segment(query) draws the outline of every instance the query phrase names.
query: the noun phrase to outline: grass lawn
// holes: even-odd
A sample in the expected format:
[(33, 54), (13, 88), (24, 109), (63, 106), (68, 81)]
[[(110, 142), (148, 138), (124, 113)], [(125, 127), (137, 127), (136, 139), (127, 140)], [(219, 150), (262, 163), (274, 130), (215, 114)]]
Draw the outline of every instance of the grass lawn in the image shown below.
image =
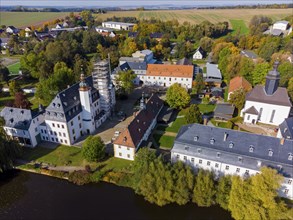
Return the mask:
[(175, 137), (167, 136), (168, 135), (163, 135), (163, 136), (159, 134), (154, 134), (153, 136), (156, 141), (161, 147), (170, 148), (170, 149), (172, 148), (174, 143)]
[(82, 157), (81, 150), (80, 148), (73, 147), (61, 145), (54, 149), (50, 149), (42, 147), (37, 147), (32, 149), (28, 148), (24, 148), (24, 153), (22, 158), (25, 160), (31, 161), (33, 160), (38, 162), (42, 162), (52, 164), (59, 166), (71, 165), (72, 166), (84, 166), (86, 163)]
[(20, 66), (20, 62), (17, 62), (17, 63), (10, 65), (7, 67), (9, 69), (10, 75), (18, 75), (19, 73)]
[(122, 159), (113, 157), (112, 157), (107, 160), (99, 163), (98, 163), (97, 167), (102, 167), (101, 170), (111, 170), (115, 172), (118, 172), (124, 170), (129, 170), (132, 164), (132, 161)]
[(171, 126), (166, 128), (165, 131), (174, 132), (174, 133), (178, 133), (178, 132), (181, 127), (181, 126), (186, 124), (186, 121), (184, 117), (182, 118), (176, 118), (176, 119), (172, 124)]
[(9, 95), (9, 93), (5, 93), (3, 94), (8, 94), (3, 97), (0, 97), (0, 108), (4, 108), (4, 107), (6, 104), (7, 103), (14, 100), (14, 97)]
[(227, 122), (225, 122), (215, 121), (215, 119), (211, 119), (211, 121), (216, 127), (227, 128)]
[(224, 97), (224, 101), (227, 102), (228, 96), (228, 92), (229, 88), (227, 87), (225, 88)]
[(249, 29), (248, 28), (243, 20), (237, 20), (231, 19), (230, 22), (232, 25), (232, 30), (233, 28), (232, 34), (235, 35), (238, 31), (241, 35), (245, 35), (249, 33)]
[(208, 113), (213, 112), (216, 106), (217, 105), (211, 104), (199, 104), (198, 106), (200, 110), (201, 113), (204, 114)]

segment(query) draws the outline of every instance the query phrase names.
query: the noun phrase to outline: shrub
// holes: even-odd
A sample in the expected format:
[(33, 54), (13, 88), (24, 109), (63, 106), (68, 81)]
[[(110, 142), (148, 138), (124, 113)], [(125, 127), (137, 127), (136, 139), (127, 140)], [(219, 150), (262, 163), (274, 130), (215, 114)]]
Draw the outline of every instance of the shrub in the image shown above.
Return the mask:
[(88, 172), (84, 171), (75, 171), (71, 173), (69, 173), (68, 179), (69, 181), (74, 183), (75, 184), (79, 185), (83, 185), (91, 182), (91, 176)]

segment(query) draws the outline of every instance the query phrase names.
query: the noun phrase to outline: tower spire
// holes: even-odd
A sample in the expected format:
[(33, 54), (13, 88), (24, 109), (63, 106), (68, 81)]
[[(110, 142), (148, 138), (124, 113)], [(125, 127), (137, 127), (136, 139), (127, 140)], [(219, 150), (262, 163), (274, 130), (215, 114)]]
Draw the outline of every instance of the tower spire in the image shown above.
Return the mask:
[(265, 90), (265, 91), (267, 95), (273, 95), (276, 91), (278, 89), (280, 77), (280, 74), (277, 69), (279, 64), (279, 61), (275, 61), (273, 65), (273, 70), (269, 71), (266, 77)]
[(83, 68), (81, 67), (80, 81), (79, 85), (80, 89), (81, 90), (85, 91), (89, 89), (87, 83), (85, 81), (85, 76), (83, 72)]

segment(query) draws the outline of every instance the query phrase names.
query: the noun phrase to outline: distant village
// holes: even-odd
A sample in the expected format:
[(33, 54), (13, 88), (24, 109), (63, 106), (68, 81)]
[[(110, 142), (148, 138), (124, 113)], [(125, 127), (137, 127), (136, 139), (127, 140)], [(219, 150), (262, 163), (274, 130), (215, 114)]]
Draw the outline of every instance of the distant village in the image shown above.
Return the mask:
[[(3, 55), (13, 54), (15, 49), (10, 40), (21, 35), (23, 46), (31, 37), (39, 42), (56, 41), (68, 32), (72, 33), (95, 32), (108, 42), (118, 45), (119, 37), (123, 35), (122, 42), (127, 41), (126, 49), (129, 56), (112, 57), (116, 49), (91, 61), (93, 67), (87, 69), (80, 65), (78, 80), (57, 92), (46, 106), (40, 102), (34, 110), (13, 106), (3, 106), (0, 114), (5, 120), (4, 130), (8, 136), (17, 141), (23, 146), (34, 148), (47, 142), (59, 145), (78, 146), (89, 135), (99, 135), (107, 125), (111, 126), (104, 142), (112, 147), (112, 153), (114, 157), (133, 161), (141, 148), (146, 147), (168, 152), (169, 160), (173, 163), (181, 161), (195, 169), (203, 169), (213, 171), (216, 176), (237, 175), (244, 177), (258, 174), (263, 166), (276, 169), (285, 178), (278, 195), (293, 200), (293, 114), (292, 101), (293, 81), (293, 62), (292, 49), (273, 50), (266, 61), (266, 52), (271, 47), (264, 44), (264, 49), (255, 50), (256, 46), (248, 46), (253, 39), (239, 37), (236, 42), (245, 46), (236, 48), (233, 38), (231, 41), (215, 40), (210, 37), (205, 43), (197, 44), (185, 36), (183, 45), (178, 40), (171, 42), (168, 33), (168, 48), (164, 51), (166, 36), (164, 30), (144, 33), (144, 49), (135, 46), (133, 50), (129, 49), (131, 43), (135, 42), (142, 29), (135, 23), (115, 21), (103, 21), (100, 26), (84, 25), (73, 25), (68, 21), (64, 20), (45, 30), (40, 30), (30, 27), (21, 30), (10, 25), (1, 30), (1, 51)], [(258, 35), (253, 36), (255, 45), (259, 44), (260, 36), (266, 36), (274, 42), (291, 37), (292, 44), (292, 23), (282, 20), (273, 23)], [(168, 90), (179, 84), (186, 92), (191, 100), (184, 109), (168, 106)], [(189, 124), (182, 122), (186, 116), (184, 110), (193, 104), (199, 107), (203, 123), (193, 123)], [(125, 85), (117, 80), (128, 73), (132, 74), (131, 82), (133, 89), (127, 96), (136, 98), (123, 100), (117, 93)], [(19, 48), (19, 54), (26, 54), (25, 48)], [(185, 47), (188, 52), (180, 54), (181, 47)], [(285, 74), (282, 67), (285, 63), (288, 67)], [(9, 88), (3, 86), (3, 92), (9, 92)], [(259, 66), (257, 70), (246, 66)], [(105, 51), (107, 47), (102, 45), (100, 50)], [(37, 87), (33, 87), (31, 93), (35, 93)], [(192, 49), (188, 49), (189, 44), (193, 45)], [(248, 69), (243, 71), (239, 66)], [(178, 130), (174, 127), (179, 123)], [(35, 47), (29, 50), (39, 50)], [(112, 66), (115, 58), (116, 65)], [(212, 45), (206, 47), (207, 42)], [(167, 146), (171, 139), (171, 146)], [(237, 104), (240, 99), (243, 103)]]

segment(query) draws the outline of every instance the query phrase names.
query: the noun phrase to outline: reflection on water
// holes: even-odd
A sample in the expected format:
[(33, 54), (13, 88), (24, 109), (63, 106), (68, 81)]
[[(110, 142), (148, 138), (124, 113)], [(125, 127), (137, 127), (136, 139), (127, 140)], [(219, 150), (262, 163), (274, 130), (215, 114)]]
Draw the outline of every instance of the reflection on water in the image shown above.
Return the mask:
[(146, 220), (157, 219), (163, 220), (166, 219), (170, 220), (174, 219), (179, 220), (189, 219), (210, 220), (214, 219), (221, 220), (231, 219), (230, 214), (219, 207), (201, 208), (192, 203), (182, 206), (173, 204), (161, 207), (146, 202), (142, 197), (135, 194), (132, 189), (119, 187), (114, 185), (105, 183), (91, 184), (84, 186), (77, 186), (67, 181), (45, 176), (23, 172), (17, 172), (12, 175), (8, 176), (5, 182), (0, 179), (0, 219), (27, 219), (31, 220), (36, 219), (108, 219)]

